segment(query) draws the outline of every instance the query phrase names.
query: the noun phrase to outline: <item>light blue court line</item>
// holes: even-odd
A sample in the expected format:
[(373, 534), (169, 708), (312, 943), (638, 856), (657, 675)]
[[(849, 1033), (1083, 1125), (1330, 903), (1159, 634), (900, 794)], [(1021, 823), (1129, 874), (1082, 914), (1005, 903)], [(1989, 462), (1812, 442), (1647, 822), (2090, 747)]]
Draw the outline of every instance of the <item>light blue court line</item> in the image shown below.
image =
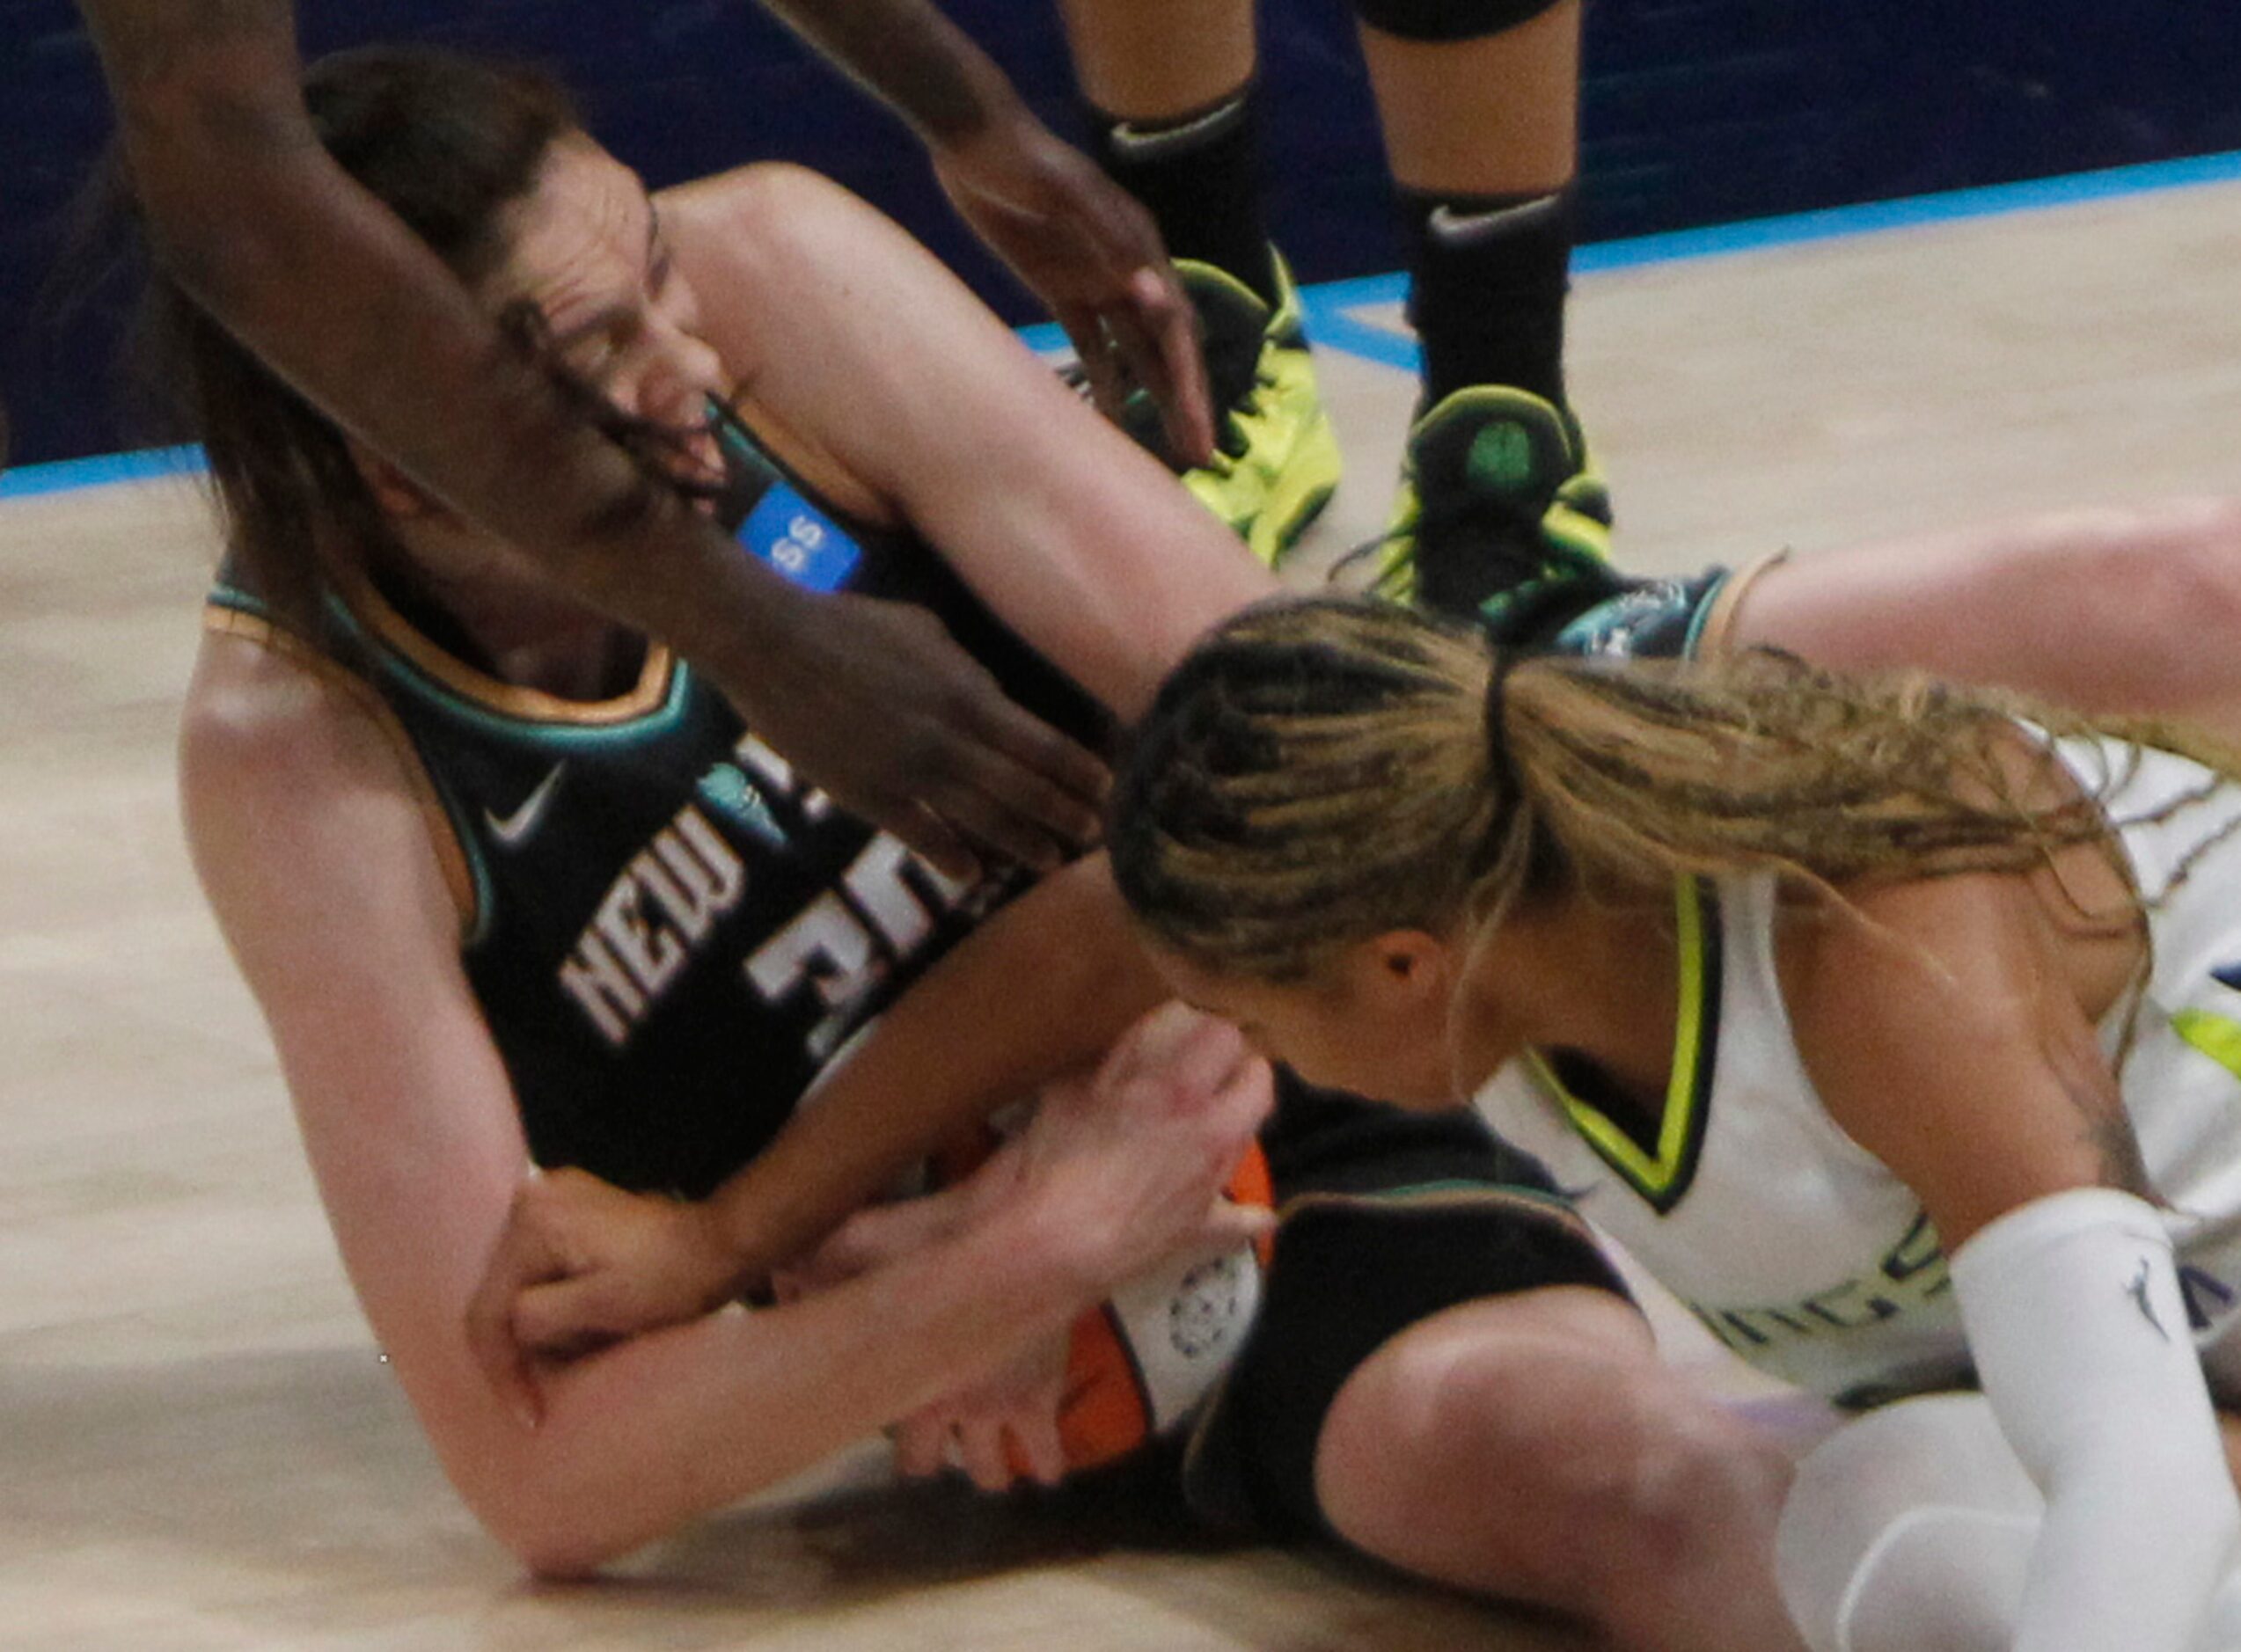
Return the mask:
[(188, 446), (54, 462), (18, 468), (0, 475), (0, 500), (26, 498), (127, 482), (202, 475), (207, 468), (200, 447)]
[[(1583, 245), (1575, 250), (1572, 268), (1582, 274), (1718, 256), (2241, 179), (2241, 150), (1880, 201)], [(1413, 337), (1403, 332), (1364, 322), (1346, 312), (1357, 308), (1400, 303), (1406, 294), (1405, 275), (1395, 274), (1318, 284), (1300, 290), (1309, 330), (1316, 345), (1414, 373), (1420, 359)], [(186, 448), (25, 466), (0, 476), (0, 501), (158, 477), (200, 473), (200, 451)], [(1054, 323), (1020, 329), (1022, 339), (1038, 354), (1065, 349), (1066, 335)]]
[(1573, 267), (1586, 272), (1610, 270), (2064, 206), (2241, 179), (2241, 150), (1898, 199), (1598, 244), (1581, 248)]
[[(1582, 274), (1707, 258), (2241, 179), (2241, 150), (2214, 155), (1874, 202), (1582, 245), (1573, 254), (1572, 269)], [(1350, 310), (1403, 303), (1407, 289), (1405, 274), (1392, 274), (1322, 284), (1301, 290), (1309, 331), (1315, 344), (1413, 373), (1420, 367), (1420, 354), (1411, 333), (1359, 319)]]
[(1307, 331), (1315, 347), (1328, 348), (1415, 375), (1421, 367), (1420, 350), (1413, 333), (1366, 321), (1351, 313), (1357, 307), (1403, 303), (1407, 289), (1406, 275), (1395, 274), (1329, 283), (1300, 290)]
[[(1324, 283), (1299, 289), (1308, 330), (1314, 344), (1414, 372), (1419, 361), (1413, 336), (1359, 321), (1346, 312), (1355, 306), (1400, 301), (1405, 292), (1405, 275), (1395, 274)], [(1066, 333), (1055, 324), (1044, 323), (1019, 329), (1019, 336), (1036, 355), (1057, 355), (1071, 349)]]

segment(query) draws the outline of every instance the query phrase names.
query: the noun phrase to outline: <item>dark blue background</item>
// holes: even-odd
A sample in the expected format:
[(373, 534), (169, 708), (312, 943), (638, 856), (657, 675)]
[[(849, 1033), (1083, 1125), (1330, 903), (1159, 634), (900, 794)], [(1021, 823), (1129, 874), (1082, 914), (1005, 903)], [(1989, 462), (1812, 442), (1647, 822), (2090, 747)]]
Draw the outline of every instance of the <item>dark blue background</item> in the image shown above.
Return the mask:
[[(1584, 124), (1586, 236), (1593, 239), (2241, 147), (2241, 5), (2216, 0), (1591, 0)], [(1029, 318), (1024, 298), (948, 218), (909, 138), (744, 0), (309, 0), (300, 7), (307, 50), (404, 37), (509, 52), (557, 67), (582, 95), (598, 135), (657, 185), (764, 156), (801, 159), (838, 176), (931, 242), (1010, 318)], [(67, 0), (0, 0), (0, 388), (17, 423), (16, 460), (26, 463), (142, 444), (150, 435), (119, 414), (113, 363), (120, 294), (98, 289), (76, 316), (57, 318), (43, 296), (70, 201), (110, 128), (93, 55)], [(1273, 223), (1303, 280), (1389, 270), (1398, 263), (1370, 102), (1343, 0), (1263, 0), (1263, 47)], [(1044, 0), (949, 0), (949, 13), (990, 48), (1062, 132), (1074, 130), (1069, 76), (1053, 12)], [(81, 298), (87, 281), (73, 270), (62, 283)]]

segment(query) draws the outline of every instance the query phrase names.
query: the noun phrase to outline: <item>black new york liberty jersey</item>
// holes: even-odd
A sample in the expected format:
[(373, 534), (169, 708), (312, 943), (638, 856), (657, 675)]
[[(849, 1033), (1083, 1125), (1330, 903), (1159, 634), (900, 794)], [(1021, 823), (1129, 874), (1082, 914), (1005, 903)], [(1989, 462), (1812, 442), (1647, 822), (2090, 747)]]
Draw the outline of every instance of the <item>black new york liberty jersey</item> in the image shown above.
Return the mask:
[[(805, 784), (684, 661), (654, 648), (630, 692), (596, 705), (568, 701), (494, 680), (438, 644), (443, 622), (366, 589), (329, 600), (318, 652), (372, 688), (427, 775), (443, 820), (431, 822), (462, 889), (464, 967), (513, 1081), (532, 1155), (544, 1166), (576, 1165), (626, 1187), (704, 1195), (765, 1144), (842, 1044), (1023, 881), (1013, 874), (963, 888)], [(762, 452), (745, 429), (726, 426), (733, 483), (724, 510), (743, 545), (807, 585), (921, 603), (1031, 712), (1095, 744), (1105, 727), (1095, 705), (995, 620), (922, 541), (846, 520)], [(216, 623), (235, 631), (272, 624), (255, 598), (222, 581), (211, 599)]]

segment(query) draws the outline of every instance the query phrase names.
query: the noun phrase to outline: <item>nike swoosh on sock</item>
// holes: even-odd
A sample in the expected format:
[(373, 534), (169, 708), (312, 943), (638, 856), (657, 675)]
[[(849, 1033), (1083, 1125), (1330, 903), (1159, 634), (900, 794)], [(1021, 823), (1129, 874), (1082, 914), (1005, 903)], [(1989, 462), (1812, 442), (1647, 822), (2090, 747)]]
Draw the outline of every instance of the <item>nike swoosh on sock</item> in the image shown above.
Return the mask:
[(1448, 245), (1467, 245), (1502, 231), (1527, 224), (1556, 210), (1562, 197), (1553, 194), (1517, 204), (1481, 212), (1461, 213), (1444, 201), (1432, 208), (1425, 221), (1432, 237)]
[(1147, 128), (1127, 121), (1117, 121), (1109, 129), (1109, 139), (1115, 152), (1123, 158), (1134, 161), (1149, 161), (1163, 155), (1188, 150), (1221, 135), (1242, 113), (1246, 103), (1241, 95), (1180, 124)]

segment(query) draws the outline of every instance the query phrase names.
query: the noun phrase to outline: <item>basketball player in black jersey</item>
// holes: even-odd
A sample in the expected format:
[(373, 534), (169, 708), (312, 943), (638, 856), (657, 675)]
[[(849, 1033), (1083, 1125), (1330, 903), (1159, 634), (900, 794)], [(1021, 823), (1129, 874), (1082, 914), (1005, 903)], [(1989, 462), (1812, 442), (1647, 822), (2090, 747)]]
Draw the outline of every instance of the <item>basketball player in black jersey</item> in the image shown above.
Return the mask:
[[(1081, 1311), (1177, 1241), (1198, 1242), (1266, 1078), (1220, 1028), (1153, 1023), (1098, 1082), (1042, 1114), (971, 1223), (797, 1304), (716, 1315), (577, 1361), (547, 1376), (541, 1422), (526, 1429), (483, 1377), (465, 1328), (469, 1297), (531, 1159), (666, 1195), (706, 1193), (743, 1166), (787, 1166), (791, 1200), (755, 1237), (766, 1252), (814, 1239), (900, 1139), (1093, 1063), (1150, 1001), (1096, 862), (1015, 894), (938, 878), (893, 840), (846, 815), (764, 746), (685, 665), (556, 593), (517, 551), (467, 525), (267, 378), (207, 324), (193, 329), (192, 354), (214, 471), (231, 507), (231, 560), (186, 713), (183, 791), (197, 870), (268, 1020), (353, 1282), (382, 1345), (461, 1495), (531, 1565), (577, 1571), (920, 1409)], [(649, 200), (542, 89), (509, 75), (416, 55), (360, 58), (313, 75), (312, 101), (334, 150), (441, 248), (494, 315), (516, 315), (568, 381), (628, 417), (631, 440), (677, 432), (669, 457), (755, 555), (811, 584), (929, 604), (1024, 699), (1087, 735), (1097, 712), (1082, 691), (1129, 715), (1167, 664), (1219, 612), (1267, 589), (1265, 574), (1147, 457), (1088, 412), (890, 226), (820, 179), (770, 168)], [(1717, 1586), (1725, 1597), (1776, 1610), (1758, 1559), (1780, 1472), (1740, 1428), (1629, 1356), (1647, 1347), (1637, 1317), (1578, 1222), (1473, 1126), (1422, 1131), (1360, 1104), (1300, 1095), (1270, 1128), (1280, 1190), (1322, 1188), (1332, 1214), (1286, 1237), (1268, 1276), (1272, 1318), (1291, 1327), (1238, 1370), (1219, 1459), (1229, 1508), (1286, 1534), (1328, 1531), (1333, 1497), (1359, 1502), (1392, 1483), (1436, 1517), (1386, 1558), (1597, 1614), (1645, 1611), (1652, 1579), (1661, 1597)], [(1659, 1456), (1695, 1503), (1732, 1511), (1733, 1524), (1695, 1553), (1643, 1555), (1632, 1607), (1617, 1558), (1655, 1536), (1655, 1510), (1580, 1503), (1487, 1480), (1459, 1502), (1455, 1466), (1498, 1449), (1504, 1420), (1553, 1441), (1545, 1414), (1483, 1403), (1508, 1380), (1653, 1418)], [(1482, 1369), (1446, 1393), (1489, 1422), (1472, 1435), (1407, 1443), (1402, 1408), (1498, 1320), (1569, 1328), (1582, 1381), (1555, 1385), (1540, 1375), (1539, 1341), (1482, 1336)], [(1378, 1195), (1446, 1184), (1446, 1202), (1424, 1207)], [(788, 1123), (802, 1091), (822, 1081), (819, 1104)], [(1468, 1266), (1417, 1265), (1435, 1246)]]
[[(202, 323), (193, 375), (233, 543), (187, 713), (184, 790), (197, 870), (273, 1029), (333, 1223), (368, 1315), (454, 1481), (494, 1532), (541, 1570), (581, 1570), (931, 1402), (1068, 1318), (1168, 1244), (1193, 1236), (1255, 1100), (1255, 1068), (1214, 1033), (1155, 1026), (1097, 1083), (1039, 1116), (1040, 1154), (966, 1226), (831, 1291), (766, 1312), (692, 1319), (544, 1374), (540, 1426), (524, 1429), (480, 1370), (463, 1319), (529, 1159), (648, 1190), (688, 1224), (712, 1209), (672, 1201), (779, 1168), (732, 1258), (743, 1280), (817, 1237), (931, 1134), (1098, 1056), (1154, 998), (1093, 860), (1027, 889), (942, 880), (807, 785), (677, 662), (559, 593), (515, 547), (465, 523), (311, 412)], [(1088, 693), (1125, 717), (1205, 623), (1269, 588), (1264, 576), (1156, 467), (1082, 409), (891, 225), (807, 173), (764, 168), (648, 199), (536, 83), (443, 59), (394, 54), (330, 65), (311, 84), (325, 136), (625, 440), (653, 444), (749, 552), (808, 584), (898, 594), (942, 612), (1009, 686), (1088, 733)], [(1269, 1276), (1269, 1318), (1231, 1386), (1222, 1456), (1240, 1508), (1273, 1532), (1324, 1532), (1435, 1577), (1577, 1611), (1629, 1646), (1783, 1646), (1762, 1547), (1783, 1473), (1765, 1446), (1659, 1370), (1641, 1323), (1570, 1216), (1472, 1127), (1412, 1134), (1360, 1103), (1294, 1094), (1270, 1132), (1280, 1191), (1321, 1190), (1320, 1224), (1288, 1224)], [(1461, 1181), (1467, 1196), (1425, 1203), (1408, 1189)]]
[[(806, 591), (729, 553), (725, 540), (587, 424), (540, 374), (515, 370), (481, 313), (424, 246), (327, 157), (304, 122), (291, 0), (84, 0), (79, 7), (101, 55), (151, 243), (177, 278), (277, 373), (444, 501), (523, 545), (545, 576), (592, 608), (677, 645), (776, 742), (836, 793), (961, 874), (983, 856), (1046, 866), (1093, 833), (1102, 771), (1092, 756), (1004, 701), (969, 658), (919, 618), (862, 601)], [(787, 0), (776, 9), (892, 101), (924, 135), (961, 209), (1066, 320), (1107, 383), (1124, 357), (1139, 380), (1164, 390), (1179, 450), (1199, 456), (1212, 441), (1190, 316), (1143, 213), (1034, 120), (996, 69), (923, 0)]]

